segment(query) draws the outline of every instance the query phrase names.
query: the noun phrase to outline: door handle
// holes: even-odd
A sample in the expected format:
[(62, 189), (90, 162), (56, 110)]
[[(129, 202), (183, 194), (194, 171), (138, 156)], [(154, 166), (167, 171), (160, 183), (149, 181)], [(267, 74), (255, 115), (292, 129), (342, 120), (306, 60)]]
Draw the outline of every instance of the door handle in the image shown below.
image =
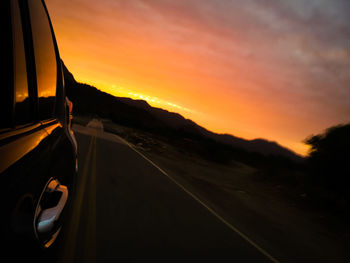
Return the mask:
[(66, 205), (68, 198), (68, 188), (65, 186), (60, 184), (58, 180), (52, 179), (47, 185), (42, 195), (38, 206), (37, 211), (36, 230), (38, 235), (43, 235), (50, 234), (53, 230), (57, 230), (55, 226), (59, 220)]

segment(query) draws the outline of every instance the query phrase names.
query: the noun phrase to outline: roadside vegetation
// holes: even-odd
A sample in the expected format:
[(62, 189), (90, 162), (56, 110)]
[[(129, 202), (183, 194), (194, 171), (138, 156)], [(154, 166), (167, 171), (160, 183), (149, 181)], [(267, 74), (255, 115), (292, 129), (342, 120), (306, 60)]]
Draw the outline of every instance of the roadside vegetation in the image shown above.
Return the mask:
[(328, 128), (323, 134), (313, 135), (306, 139), (304, 142), (311, 146), (311, 150), (306, 162), (306, 188), (312, 201), (317, 205), (331, 210), (337, 213), (341, 213), (348, 216), (350, 215), (350, 164), (350, 123), (345, 125), (340, 125)]

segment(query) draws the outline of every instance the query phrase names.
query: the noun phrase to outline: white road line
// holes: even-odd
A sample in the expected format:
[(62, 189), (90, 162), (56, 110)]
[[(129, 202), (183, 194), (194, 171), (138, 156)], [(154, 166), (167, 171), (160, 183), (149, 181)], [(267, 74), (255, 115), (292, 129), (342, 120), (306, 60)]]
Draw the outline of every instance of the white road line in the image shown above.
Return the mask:
[(188, 190), (181, 184), (168, 174), (156, 164), (132, 146), (132, 145), (122, 138), (116, 135), (114, 136), (116, 136), (133, 150), (150, 163), (173, 182), (198, 202), (228, 227), (235, 232), (245, 240), (259, 251), (274, 263), (279, 263), (279, 261), (249, 238), (248, 236), (243, 233), (227, 221), (221, 216), (218, 214), (195, 195), (191, 192)]

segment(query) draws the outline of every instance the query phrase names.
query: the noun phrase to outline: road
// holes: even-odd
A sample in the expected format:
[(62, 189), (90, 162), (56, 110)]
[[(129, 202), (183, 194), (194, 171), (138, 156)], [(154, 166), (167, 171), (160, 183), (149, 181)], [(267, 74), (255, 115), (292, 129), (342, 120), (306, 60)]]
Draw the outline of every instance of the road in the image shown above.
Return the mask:
[(77, 189), (69, 218), (56, 245), (45, 257), (56, 258), (58, 262), (278, 262), (272, 256), (227, 222), (161, 170), (149, 160), (139, 153), (118, 136), (104, 132), (101, 122), (93, 120), (86, 127), (80, 126), (75, 126), (75, 132), (79, 147), (79, 175)]

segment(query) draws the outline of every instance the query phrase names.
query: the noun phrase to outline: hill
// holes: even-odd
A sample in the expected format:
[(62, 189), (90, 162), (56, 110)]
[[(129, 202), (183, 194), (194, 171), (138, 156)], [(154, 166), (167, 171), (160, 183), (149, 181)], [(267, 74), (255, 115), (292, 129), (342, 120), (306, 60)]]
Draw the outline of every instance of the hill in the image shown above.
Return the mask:
[(248, 152), (257, 153), (267, 156), (281, 156), (290, 160), (297, 161), (302, 161), (301, 157), (290, 150), (281, 146), (277, 143), (261, 139), (248, 140), (227, 134), (218, 134), (211, 132), (197, 124), (193, 121), (185, 118), (177, 113), (170, 112), (166, 110), (150, 106), (146, 101), (120, 97), (116, 97), (101, 91), (94, 87), (86, 84), (78, 83), (63, 63), (66, 88), (67, 95), (74, 104), (74, 109), (75, 113), (85, 115), (96, 115), (110, 119), (119, 124), (140, 129), (170, 137), (178, 137), (195, 138), (200, 140), (213, 141), (228, 146)]

